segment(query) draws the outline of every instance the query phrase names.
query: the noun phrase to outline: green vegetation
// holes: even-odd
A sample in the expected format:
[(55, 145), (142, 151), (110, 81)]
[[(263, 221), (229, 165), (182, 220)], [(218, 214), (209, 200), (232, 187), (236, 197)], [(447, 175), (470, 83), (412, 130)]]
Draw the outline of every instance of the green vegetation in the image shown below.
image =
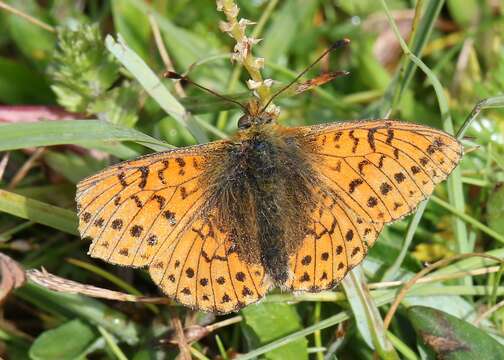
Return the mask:
[[(0, 152), (0, 261), (1, 281), (0, 357), (11, 359), (172, 359), (178, 355), (203, 359), (259, 358), (276, 359), (372, 359), (374, 355), (387, 359), (447, 359), (502, 358), (504, 339), (504, 289), (500, 259), (504, 259), (504, 112), (498, 108), (504, 106), (504, 0), (302, 0), (236, 1), (242, 17), (258, 23), (246, 28), (247, 36), (263, 39), (253, 46), (253, 55), (265, 59), (261, 78), (254, 63), (229, 61), (239, 34), (229, 37), (218, 26), (226, 18), (213, 1), (166, 0), (0, 1)], [(303, 78), (310, 79), (325, 71), (348, 70), (351, 74), (302, 94), (288, 93), (274, 103), (281, 108), (280, 123), (293, 126), (344, 120), (388, 117), (426, 124), (459, 136), (466, 148), (464, 159), (448, 181), (438, 186), (431, 200), (420, 205), (415, 214), (387, 227), (361, 267), (356, 268), (334, 291), (296, 295), (274, 291), (259, 304), (244, 308), (240, 313), (221, 316), (190, 311), (164, 299), (145, 271), (122, 268), (88, 257), (88, 244), (77, 237), (74, 197), (76, 182), (112, 163), (156, 151), (229, 137), (236, 131), (240, 110), (198, 89), (160, 76), (169, 66), (204, 85), (243, 101), (251, 96), (246, 80), (274, 79), (273, 89), (291, 80), (337, 39), (351, 38), (350, 46), (333, 52)], [(262, 82), (256, 91), (263, 96), (271, 91)], [(234, 1), (222, 0), (224, 8)]]

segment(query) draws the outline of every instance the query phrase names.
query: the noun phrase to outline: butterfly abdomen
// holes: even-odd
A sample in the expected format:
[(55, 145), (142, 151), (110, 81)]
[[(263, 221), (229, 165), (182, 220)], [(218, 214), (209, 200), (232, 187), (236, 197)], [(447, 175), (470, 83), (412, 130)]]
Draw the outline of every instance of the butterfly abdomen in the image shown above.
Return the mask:
[(253, 195), (253, 203), (258, 232), (257, 236), (259, 244), (261, 263), (275, 283), (284, 283), (288, 278), (288, 255), (284, 243), (285, 230), (281, 215), (281, 206), (287, 205), (279, 201), (278, 187), (282, 181), (280, 177), (281, 167), (279, 155), (280, 149), (269, 138), (257, 137), (244, 144), (246, 161), (246, 186), (250, 188)]

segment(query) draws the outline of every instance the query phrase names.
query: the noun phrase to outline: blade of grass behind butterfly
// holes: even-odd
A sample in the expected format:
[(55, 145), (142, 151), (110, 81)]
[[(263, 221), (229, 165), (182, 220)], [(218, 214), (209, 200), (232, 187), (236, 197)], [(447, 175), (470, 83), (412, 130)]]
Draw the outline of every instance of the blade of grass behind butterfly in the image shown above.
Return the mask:
[(199, 143), (204, 143), (208, 142), (208, 138), (202, 130), (200, 125), (195, 117), (191, 116), (186, 110), (168, 90), (154, 73), (136, 53), (128, 47), (119, 34), (117, 43), (112, 36), (108, 35), (105, 40), (107, 48), (116, 58), (135, 78), (144, 88), (158, 103), (166, 112), (189, 131)]
[[(440, 12), (445, 2), (444, 0), (429, 0), (425, 6), (425, 10), (422, 9), (424, 0), (419, 0), (416, 7), (412, 41), (411, 39), (410, 44), (411, 52), (419, 58), (432, 33), (432, 31), (437, 20)], [(413, 61), (407, 61), (401, 68), (401, 79), (395, 92), (394, 101), (392, 105), (392, 109), (394, 108), (397, 102), (401, 99), (411, 80), (418, 66)], [(418, 19), (422, 10), (423, 10), (423, 15), (420, 20), (417, 27), (415, 27), (416, 19)]]
[(399, 359), (398, 355), (388, 339), (383, 327), (383, 322), (378, 309), (370, 295), (360, 266), (347, 273), (349, 274), (342, 280), (342, 284), (358, 328), (361, 336), (369, 347), (377, 352), (382, 359)]
[[(441, 113), (443, 127), (446, 132), (453, 134), (455, 133), (453, 124), (449, 109), (448, 102), (442, 86), (438, 79), (425, 64), (425, 63), (413, 54), (411, 52), (402, 37), (394, 21), (386, 4), (385, 0), (380, 0), (385, 12), (390, 25), (396, 36), (405, 55), (421, 69), (431, 81), (435, 91)], [(464, 213), (465, 203), (460, 168), (456, 167), (447, 181), (448, 196), (451, 202), (457, 210)], [(472, 251), (469, 244), (467, 229), (463, 221), (455, 217), (454, 222), (454, 228), (455, 238), (458, 245), (458, 249), (460, 253), (466, 253)], [(466, 279), (468, 285), (471, 279)]]
[(78, 235), (77, 226), (77, 218), (74, 211), (69, 210), (26, 197), (18, 194), (0, 189), (0, 212), (4, 212), (12, 215), (54, 228), (74, 235)]
[(32, 123), (17, 123), (0, 125), (0, 151), (14, 150), (32, 147), (57, 145), (66, 144), (76, 144), (80, 145), (117, 142), (122, 141), (132, 141), (150, 148), (156, 151), (168, 150), (171, 146), (136, 130), (112, 124), (104, 121), (96, 120), (63, 120), (61, 121), (43, 121)]

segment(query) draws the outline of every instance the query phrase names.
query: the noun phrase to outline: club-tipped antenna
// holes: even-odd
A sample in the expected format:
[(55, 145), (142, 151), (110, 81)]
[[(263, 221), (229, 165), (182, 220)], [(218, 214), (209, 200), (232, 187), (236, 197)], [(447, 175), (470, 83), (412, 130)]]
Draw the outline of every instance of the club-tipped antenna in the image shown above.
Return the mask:
[(163, 73), (163, 77), (171, 79), (179, 80), (183, 80), (215, 96), (228, 102), (233, 103), (239, 106), (246, 112), (248, 112), (247, 108), (242, 103), (224, 95), (220, 94), (213, 90), (195, 82), (187, 76), (179, 74), (175, 72), (171, 71), (167, 71)]
[(294, 79), (289, 83), (279, 90), (273, 95), (270, 98), (267, 103), (263, 107), (260, 112), (265, 111), (275, 98), (285, 91), (293, 85), (312, 68), (323, 58), (329, 53), (339, 48), (347, 46), (351, 41), (348, 39), (343, 39), (335, 42), (327, 49), (312, 63), (307, 67)]

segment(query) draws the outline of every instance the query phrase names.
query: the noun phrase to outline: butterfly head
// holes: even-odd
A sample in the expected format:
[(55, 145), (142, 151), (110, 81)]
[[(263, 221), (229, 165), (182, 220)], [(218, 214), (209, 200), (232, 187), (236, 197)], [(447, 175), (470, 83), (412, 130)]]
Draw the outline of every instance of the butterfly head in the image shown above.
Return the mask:
[(247, 103), (246, 108), (247, 110), (245, 114), (241, 116), (238, 122), (238, 128), (241, 130), (258, 127), (262, 125), (273, 123), (275, 122), (277, 117), (278, 117), (278, 113), (274, 111), (268, 111), (261, 107), (261, 105), (255, 98)]

